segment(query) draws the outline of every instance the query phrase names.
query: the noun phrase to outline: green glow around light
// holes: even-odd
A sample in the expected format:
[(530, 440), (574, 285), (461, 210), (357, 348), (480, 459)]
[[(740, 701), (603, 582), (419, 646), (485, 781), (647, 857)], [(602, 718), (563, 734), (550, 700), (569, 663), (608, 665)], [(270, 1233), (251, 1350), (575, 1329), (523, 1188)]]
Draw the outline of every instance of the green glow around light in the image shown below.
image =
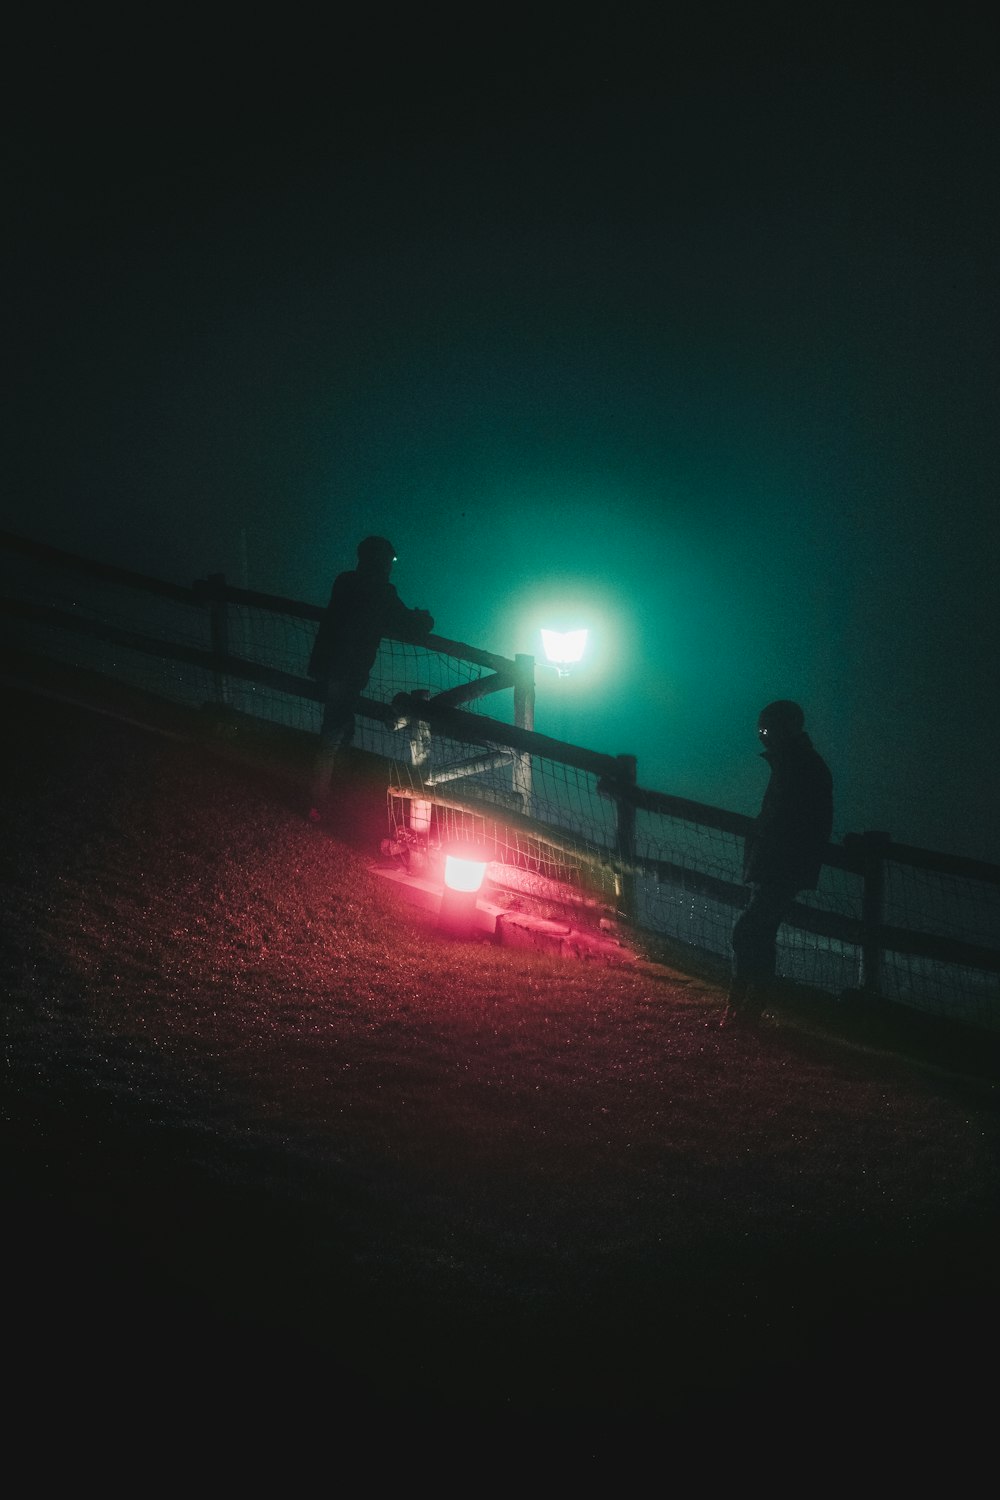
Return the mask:
[[(508, 593), (503, 616), (498, 618), (497, 636), (514, 642), (514, 650), (534, 655), (539, 677), (559, 677), (559, 689), (569, 700), (583, 695), (596, 705), (601, 694), (611, 691), (621, 673), (622, 662), (633, 659), (632, 631), (626, 591), (612, 589), (607, 580), (592, 576), (547, 575), (537, 577)], [(586, 631), (582, 655), (567, 668), (549, 659), (541, 632), (545, 631), (568, 637)]]

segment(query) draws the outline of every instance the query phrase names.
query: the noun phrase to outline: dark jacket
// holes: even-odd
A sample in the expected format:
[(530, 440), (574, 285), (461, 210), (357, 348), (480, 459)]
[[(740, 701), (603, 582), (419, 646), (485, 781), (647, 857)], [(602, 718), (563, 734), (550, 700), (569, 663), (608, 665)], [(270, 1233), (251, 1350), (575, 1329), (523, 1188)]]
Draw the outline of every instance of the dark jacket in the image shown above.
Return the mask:
[(364, 684), (375, 660), (381, 638), (386, 634), (416, 640), (433, 630), (433, 619), (425, 610), (407, 608), (399, 598), (396, 588), (383, 573), (358, 569), (341, 573), (334, 581), (329, 602), (321, 620), (307, 669), (312, 678), (327, 681), (352, 680)]
[(804, 731), (778, 750), (765, 751), (763, 757), (772, 769), (759, 814), (746, 839), (743, 877), (745, 882), (791, 884), (798, 890), (817, 888), (823, 854), (831, 836), (833, 815), (832, 776), (825, 763)]

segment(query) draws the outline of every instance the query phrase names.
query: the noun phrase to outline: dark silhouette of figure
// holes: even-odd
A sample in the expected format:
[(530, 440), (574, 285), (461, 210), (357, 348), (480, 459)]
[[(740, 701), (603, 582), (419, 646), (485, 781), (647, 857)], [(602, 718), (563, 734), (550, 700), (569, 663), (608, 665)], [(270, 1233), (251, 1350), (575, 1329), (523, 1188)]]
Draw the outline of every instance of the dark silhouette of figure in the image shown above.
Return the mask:
[(775, 977), (777, 930), (799, 890), (816, 889), (833, 818), (832, 775), (805, 731), (803, 709), (796, 703), (781, 699), (763, 708), (758, 721), (758, 733), (771, 774), (758, 816), (745, 841), (743, 880), (751, 889), (748, 900), (732, 931), (733, 966), (732, 980), (722, 1025), (759, 1020)]
[(354, 738), (356, 706), (366, 686), (383, 635), (390, 634), (414, 640), (425, 637), (433, 630), (434, 620), (426, 610), (409, 608), (401, 601), (389, 575), (397, 554), (391, 542), (382, 536), (368, 536), (357, 547), (357, 568), (337, 575), (309, 658), (308, 674), (325, 685), (325, 696), (320, 741), (313, 768), (310, 819), (319, 820), (327, 809), (332, 774), (338, 755)]

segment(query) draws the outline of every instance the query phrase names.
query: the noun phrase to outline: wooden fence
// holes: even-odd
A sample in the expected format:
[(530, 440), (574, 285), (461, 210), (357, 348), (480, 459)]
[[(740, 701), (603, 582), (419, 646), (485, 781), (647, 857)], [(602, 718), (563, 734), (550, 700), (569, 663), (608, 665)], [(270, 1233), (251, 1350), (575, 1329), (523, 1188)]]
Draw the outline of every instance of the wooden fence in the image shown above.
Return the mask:
[[(573, 843), (580, 857), (613, 862), (619, 875), (622, 910), (633, 915), (635, 880), (649, 876), (735, 908), (746, 898), (741, 884), (636, 851), (636, 812), (659, 814), (743, 839), (752, 821), (746, 816), (638, 786), (636, 758), (601, 754), (534, 731), (534, 658), (526, 654), (508, 658), (433, 634), (425, 643), (430, 650), (476, 666), (484, 674), (435, 693), (398, 693), (389, 704), (365, 697), (358, 706), (360, 714), (395, 729), (407, 727), (418, 773), (435, 734), (477, 747), (456, 776), (487, 768), (501, 752), (513, 766), (513, 789), (529, 808), (533, 758), (573, 767), (595, 778), (598, 792), (615, 806), (614, 849), (587, 849), (585, 839)], [(8, 575), (0, 612), (7, 621), (78, 635), (205, 671), (214, 683), (217, 703), (226, 704), (232, 681), (250, 682), (296, 698), (320, 702), (323, 690), (307, 677), (243, 657), (231, 649), (230, 610), (235, 605), (271, 612), (313, 626), (322, 618), (322, 606), (232, 586), (218, 573), (185, 587), (85, 558), (6, 532), (0, 532), (0, 554), (59, 572), (72, 572), (109, 586), (205, 611), (208, 622), (206, 646), (153, 637), (147, 632), (27, 596)], [(856, 917), (796, 901), (787, 922), (798, 930), (852, 945), (860, 954), (860, 990), (872, 1000), (880, 997), (886, 955), (896, 953), (1000, 976), (1000, 948), (886, 922), (886, 870), (891, 864), (974, 882), (1000, 893), (1000, 866), (894, 842), (886, 832), (864, 832), (827, 846), (824, 863), (861, 879), (861, 902)], [(505, 690), (513, 692), (513, 724), (468, 711), (461, 705)], [(442, 774), (437, 781), (441, 803), (453, 803)], [(545, 833), (536, 820), (524, 818), (535, 834)], [(435, 775), (427, 774), (428, 793), (435, 796)], [(555, 827), (548, 832), (556, 844), (561, 836)]]

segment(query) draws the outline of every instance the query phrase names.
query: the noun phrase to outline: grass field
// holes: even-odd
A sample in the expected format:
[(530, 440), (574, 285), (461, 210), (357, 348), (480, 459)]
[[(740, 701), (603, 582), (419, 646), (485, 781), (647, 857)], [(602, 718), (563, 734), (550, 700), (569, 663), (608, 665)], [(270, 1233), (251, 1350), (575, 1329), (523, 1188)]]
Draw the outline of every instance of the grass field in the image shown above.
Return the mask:
[(179, 1388), (233, 1401), (249, 1394), (354, 1412), (743, 1414), (822, 1412), (845, 1424), (866, 1412), (975, 1418), (993, 1405), (980, 1360), (996, 1339), (998, 1127), (994, 1068), (982, 1048), (951, 1051), (802, 1002), (760, 1037), (720, 1032), (721, 992), (712, 981), (665, 968), (618, 969), (445, 939), (371, 874), (384, 818), (384, 790), (359, 773), (345, 784), (342, 824), (323, 833), (303, 820), (287, 778), (211, 748), (28, 693), (13, 692), (4, 743), (2, 818), (5, 1043), (3, 1187), (8, 1207), (8, 1349), (29, 1389), (56, 1370), (82, 1402), (93, 1397), (98, 1356), (101, 1398), (145, 1404)]

